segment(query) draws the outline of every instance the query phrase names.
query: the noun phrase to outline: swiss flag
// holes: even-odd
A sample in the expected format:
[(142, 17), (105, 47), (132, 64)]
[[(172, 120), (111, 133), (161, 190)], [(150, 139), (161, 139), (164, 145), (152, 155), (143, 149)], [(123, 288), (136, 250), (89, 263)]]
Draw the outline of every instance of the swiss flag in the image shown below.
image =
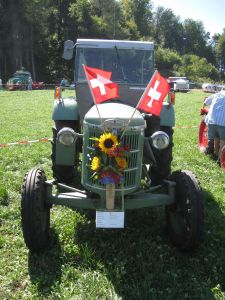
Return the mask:
[(161, 76), (159, 72), (157, 70), (152, 77), (141, 98), (137, 106), (137, 108), (149, 113), (159, 116), (162, 108), (164, 98), (168, 93), (170, 91), (170, 87), (169, 84), (165, 78)]
[(100, 69), (88, 67), (83, 65), (85, 73), (86, 76), (95, 102), (97, 104), (108, 100), (113, 98), (117, 98), (118, 96), (118, 85), (110, 80), (112, 73), (112, 72), (105, 71)]

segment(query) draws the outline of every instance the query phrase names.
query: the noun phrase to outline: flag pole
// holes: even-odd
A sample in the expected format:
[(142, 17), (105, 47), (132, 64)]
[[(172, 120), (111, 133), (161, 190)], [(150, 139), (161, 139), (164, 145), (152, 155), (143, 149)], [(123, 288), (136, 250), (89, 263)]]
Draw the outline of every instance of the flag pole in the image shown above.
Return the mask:
[(99, 109), (98, 110), (98, 106), (95, 100), (94, 94), (93, 93), (92, 88), (90, 84), (90, 82), (88, 78), (87, 72), (86, 71), (85, 66), (86, 65), (82, 64), (85, 74), (85, 75), (87, 79), (88, 84), (91, 94), (93, 101), (95, 105), (100, 119), (101, 125), (101, 127), (103, 123), (102, 120)]
[(149, 89), (149, 85), (150, 86), (155, 75), (158, 71), (156, 69), (155, 71), (149, 82), (144, 91), (134, 110), (125, 128), (124, 129), (123, 134), (122, 132), (121, 138), (121, 140), (124, 135), (126, 131), (127, 130), (130, 123), (137, 109), (137, 108), (141, 102), (145, 95), (147, 90)]

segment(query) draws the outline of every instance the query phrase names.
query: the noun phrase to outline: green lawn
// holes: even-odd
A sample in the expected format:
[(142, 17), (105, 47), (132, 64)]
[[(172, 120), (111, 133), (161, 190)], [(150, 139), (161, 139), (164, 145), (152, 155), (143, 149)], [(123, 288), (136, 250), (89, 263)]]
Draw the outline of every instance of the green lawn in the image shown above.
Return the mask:
[[(197, 146), (198, 128), (201, 119), (199, 113), (205, 94), (198, 91), (192, 91), (186, 94), (176, 93), (176, 127), (174, 131), (173, 170), (182, 169), (193, 171), (200, 180), (204, 198), (205, 216), (204, 240), (199, 249), (192, 254), (184, 254), (177, 251), (163, 234), (161, 228), (164, 218), (164, 208), (145, 209), (126, 213), (126, 228), (122, 230), (96, 230), (94, 222), (78, 212), (62, 207), (54, 207), (51, 211), (51, 228), (52, 244), (50, 249), (40, 254), (31, 254), (25, 246), (22, 235), (20, 220), (20, 192), (24, 174), (35, 166), (41, 166), (51, 179), (51, 142), (0, 148), (0, 299), (130, 299), (225, 299), (225, 200), (224, 191), (225, 175), (214, 161), (200, 153)], [(9, 143), (24, 140), (34, 140), (51, 136), (51, 113), (53, 101), (53, 91), (35, 91), (13, 92), (0, 92), (1, 113), (0, 118), (0, 143)], [(179, 128), (191, 125), (193, 128)]]

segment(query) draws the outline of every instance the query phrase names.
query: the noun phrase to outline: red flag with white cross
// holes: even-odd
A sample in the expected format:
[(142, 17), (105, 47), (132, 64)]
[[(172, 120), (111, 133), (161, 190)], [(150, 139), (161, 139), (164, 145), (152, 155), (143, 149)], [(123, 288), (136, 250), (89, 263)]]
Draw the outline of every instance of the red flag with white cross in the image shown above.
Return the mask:
[(117, 98), (118, 96), (118, 85), (110, 80), (111, 78), (112, 72), (106, 71), (100, 69), (88, 67), (83, 65), (85, 73), (95, 104), (98, 104), (102, 102), (106, 101), (110, 99)]
[(170, 86), (167, 80), (162, 76), (161, 77), (160, 73), (156, 70), (152, 77), (141, 98), (138, 103), (137, 108), (146, 112), (152, 114), (159, 116), (161, 112), (164, 98), (168, 93), (170, 90)]

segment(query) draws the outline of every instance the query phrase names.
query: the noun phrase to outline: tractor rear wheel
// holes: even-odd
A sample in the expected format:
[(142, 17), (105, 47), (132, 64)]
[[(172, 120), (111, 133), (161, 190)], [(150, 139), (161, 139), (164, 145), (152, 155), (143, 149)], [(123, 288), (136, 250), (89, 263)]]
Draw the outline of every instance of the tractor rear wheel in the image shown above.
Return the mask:
[(175, 192), (175, 203), (166, 207), (166, 215), (167, 227), (170, 238), (172, 242), (179, 250), (184, 251), (190, 251), (195, 249), (200, 243), (202, 239), (203, 231), (203, 226), (204, 212), (201, 192), (198, 181), (192, 172), (188, 171), (177, 171), (173, 172), (169, 179), (176, 183)]
[(46, 202), (46, 194), (45, 185), (46, 177), (44, 171), (38, 168), (34, 168), (25, 175), (22, 187), (21, 215), (22, 221), (22, 229), (25, 242), (28, 248), (32, 251), (37, 251), (46, 248), (49, 243), (50, 212), (50, 209)]

